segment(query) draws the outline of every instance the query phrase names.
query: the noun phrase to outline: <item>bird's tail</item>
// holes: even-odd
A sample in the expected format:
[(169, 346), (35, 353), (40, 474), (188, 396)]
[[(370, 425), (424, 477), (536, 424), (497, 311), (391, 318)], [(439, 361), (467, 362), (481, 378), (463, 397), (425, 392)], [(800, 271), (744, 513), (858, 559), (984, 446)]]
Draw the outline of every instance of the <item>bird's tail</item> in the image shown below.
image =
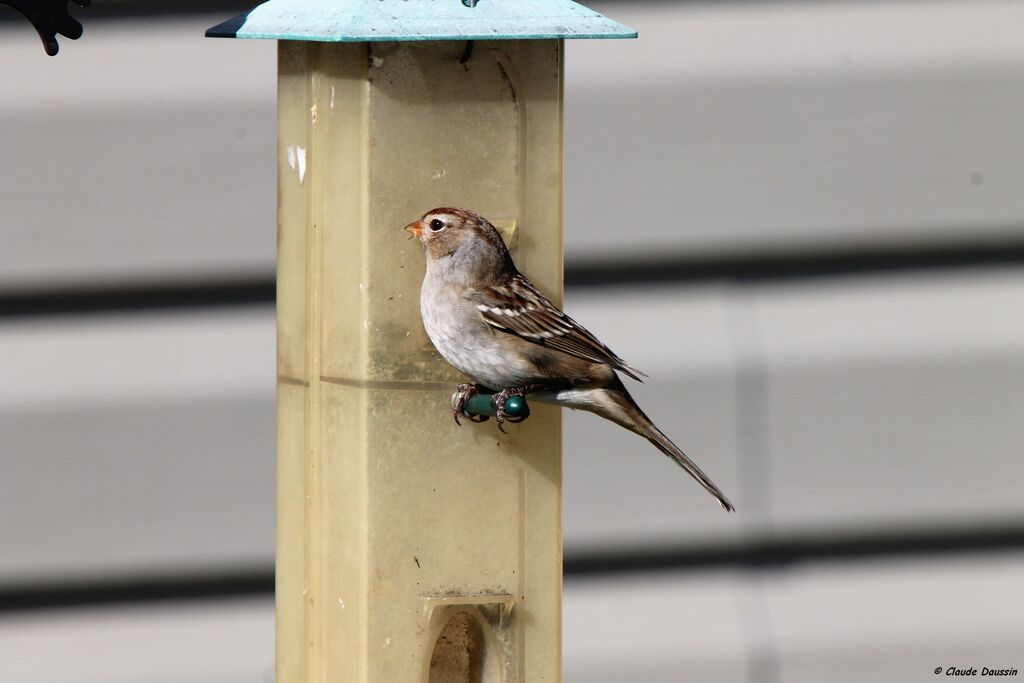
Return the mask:
[(726, 511), (733, 512), (735, 508), (725, 495), (697, 465), (662, 432), (654, 424), (642, 411), (623, 386), (614, 388), (593, 390), (600, 395), (586, 408), (644, 437), (672, 459), (695, 479), (712, 495), (717, 499)]

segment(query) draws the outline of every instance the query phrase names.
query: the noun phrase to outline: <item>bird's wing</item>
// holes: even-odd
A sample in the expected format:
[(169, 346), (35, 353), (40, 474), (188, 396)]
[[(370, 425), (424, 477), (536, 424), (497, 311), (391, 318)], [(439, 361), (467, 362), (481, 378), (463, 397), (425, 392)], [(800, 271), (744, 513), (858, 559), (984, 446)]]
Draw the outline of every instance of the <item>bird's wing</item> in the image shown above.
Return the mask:
[(625, 362), (587, 330), (548, 301), (523, 275), (517, 274), (506, 283), (473, 290), (465, 297), (476, 305), (486, 323), (492, 327), (518, 336), (528, 341), (569, 354), (594, 363), (605, 363), (639, 381), (646, 375)]

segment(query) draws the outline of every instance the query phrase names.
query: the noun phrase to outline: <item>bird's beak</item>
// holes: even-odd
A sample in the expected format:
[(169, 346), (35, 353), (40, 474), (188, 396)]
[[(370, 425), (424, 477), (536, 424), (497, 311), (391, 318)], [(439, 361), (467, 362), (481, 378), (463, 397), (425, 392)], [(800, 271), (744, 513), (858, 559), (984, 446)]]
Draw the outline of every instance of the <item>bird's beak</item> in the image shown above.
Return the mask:
[(410, 238), (413, 237), (419, 238), (423, 234), (422, 219), (409, 224), (404, 229), (410, 233)]

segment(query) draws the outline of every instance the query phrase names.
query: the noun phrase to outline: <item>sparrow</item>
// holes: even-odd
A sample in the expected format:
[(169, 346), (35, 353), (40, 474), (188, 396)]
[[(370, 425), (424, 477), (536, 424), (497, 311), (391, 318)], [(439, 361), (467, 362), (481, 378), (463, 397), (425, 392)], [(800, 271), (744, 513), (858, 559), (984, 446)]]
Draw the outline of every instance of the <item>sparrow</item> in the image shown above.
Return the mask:
[(595, 413), (647, 439), (700, 483), (729, 512), (735, 508), (709, 477), (650, 420), (633, 400), (617, 372), (638, 381), (647, 376), (624, 361), (592, 334), (543, 296), (516, 267), (497, 229), (481, 215), (467, 209), (435, 208), (404, 228), (420, 241), (425, 252), (426, 269), (420, 295), (421, 316), (426, 333), (439, 354), (450, 364), (475, 381), (459, 385), (454, 405), (456, 423), (467, 399), (484, 388), (496, 390), (492, 398), (499, 430), (505, 421), (516, 421), (505, 414), (504, 405), (509, 397), (531, 395), (538, 400)]

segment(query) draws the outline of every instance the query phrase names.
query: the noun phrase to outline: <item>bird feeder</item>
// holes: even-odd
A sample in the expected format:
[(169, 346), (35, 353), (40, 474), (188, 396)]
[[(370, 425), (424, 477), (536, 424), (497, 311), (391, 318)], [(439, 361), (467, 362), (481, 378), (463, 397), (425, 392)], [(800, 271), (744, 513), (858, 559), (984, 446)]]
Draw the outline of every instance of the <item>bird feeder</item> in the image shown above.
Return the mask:
[(319, 681), (558, 681), (561, 674), (561, 485), (560, 418), (556, 408), (536, 405), (530, 420), (501, 434), (492, 422), (455, 426), (448, 400), (461, 376), (441, 360), (426, 337), (419, 316), (419, 289), (425, 264), (419, 243), (406, 241), (402, 227), (437, 205), (471, 208), (499, 225), (519, 266), (553, 301), (560, 302), (562, 270), (562, 140), (563, 38), (635, 38), (635, 32), (568, 0), (273, 0), (207, 31), (213, 37), (278, 39), (277, 418), (276, 680), (280, 683)]

